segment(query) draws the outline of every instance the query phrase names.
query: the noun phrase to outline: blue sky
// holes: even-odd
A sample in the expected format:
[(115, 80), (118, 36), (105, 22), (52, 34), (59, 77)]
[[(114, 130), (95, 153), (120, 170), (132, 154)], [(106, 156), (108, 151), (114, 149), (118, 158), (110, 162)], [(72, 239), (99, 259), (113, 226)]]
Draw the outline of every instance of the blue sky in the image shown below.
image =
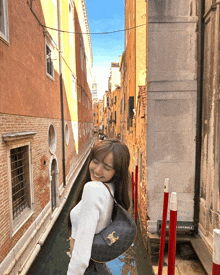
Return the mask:
[[(96, 76), (98, 87), (98, 91), (100, 98), (105, 91), (108, 87), (108, 79), (110, 72), (111, 62), (119, 62), (119, 56), (123, 53), (124, 49), (124, 32), (118, 32), (118, 33), (98, 35), (99, 34), (91, 34), (92, 47), (93, 55), (93, 71)], [(92, 33), (96, 33), (120, 30), (124, 29), (124, 0), (114, 0), (108, 1), (102, 0), (86, 0), (86, 5), (89, 24), (90, 32)]]

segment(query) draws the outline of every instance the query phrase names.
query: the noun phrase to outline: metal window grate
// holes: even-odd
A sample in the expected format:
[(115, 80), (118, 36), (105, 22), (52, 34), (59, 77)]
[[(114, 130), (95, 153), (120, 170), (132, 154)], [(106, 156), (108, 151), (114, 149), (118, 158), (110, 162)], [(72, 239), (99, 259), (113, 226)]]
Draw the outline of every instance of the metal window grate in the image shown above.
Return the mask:
[(28, 171), (27, 167), (28, 165), (26, 160), (27, 158), (27, 146), (23, 146), (25, 147), (14, 148), (16, 149), (11, 149), (11, 171), (12, 193), (12, 197), (13, 215), (13, 219), (20, 215), (23, 211), (28, 205), (27, 188), (27, 179), (28, 175), (26, 171)]

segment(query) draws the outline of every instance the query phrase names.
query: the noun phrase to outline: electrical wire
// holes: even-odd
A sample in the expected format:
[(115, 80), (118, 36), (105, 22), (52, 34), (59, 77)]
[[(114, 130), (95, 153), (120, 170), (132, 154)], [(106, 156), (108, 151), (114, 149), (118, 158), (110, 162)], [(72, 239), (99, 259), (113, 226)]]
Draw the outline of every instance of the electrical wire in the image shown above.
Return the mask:
[(96, 35), (96, 34), (99, 35), (110, 34), (119, 32), (123, 32), (134, 29), (138, 28), (142, 26), (144, 26), (147, 24), (144, 24), (130, 28), (125, 29), (121, 30), (110, 31), (106, 32), (94, 33), (88, 32), (84, 33), (78, 32), (71, 32), (67, 31), (54, 28), (46, 26), (42, 24), (41, 25), (42, 27), (52, 30), (60, 32), (67, 33), (81, 34)]

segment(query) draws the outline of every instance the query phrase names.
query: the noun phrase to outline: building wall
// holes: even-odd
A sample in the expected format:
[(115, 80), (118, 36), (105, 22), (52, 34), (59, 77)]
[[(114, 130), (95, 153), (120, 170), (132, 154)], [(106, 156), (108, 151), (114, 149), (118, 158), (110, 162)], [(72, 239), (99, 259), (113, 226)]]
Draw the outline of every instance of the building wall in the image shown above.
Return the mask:
[[(136, 163), (138, 166), (138, 214), (140, 222), (140, 226), (143, 239), (147, 248), (147, 242), (146, 244), (147, 236), (147, 223), (148, 219), (147, 198), (147, 141), (146, 137), (147, 135), (147, 89), (146, 85), (143, 86), (139, 86), (139, 88), (137, 100), (137, 104), (136, 113), (134, 117), (135, 137), (135, 145), (137, 154)], [(135, 166), (133, 169), (135, 170)]]
[(135, 167), (138, 163), (138, 182), (136, 183), (138, 186), (138, 210), (143, 237), (145, 237), (147, 230), (147, 205), (146, 186), (147, 182), (146, 175), (146, 158), (147, 144), (146, 129), (147, 125), (146, 108), (146, 99), (147, 95), (146, 82), (146, 56), (147, 52), (146, 41), (147, 37), (146, 35), (147, 31), (146, 24), (146, 1), (142, 0), (138, 0), (134, 1), (126, 1), (125, 6), (125, 22), (126, 28), (134, 28), (127, 31), (125, 39), (125, 51), (122, 57), (121, 65), (122, 83), (121, 91), (122, 101), (122, 106), (121, 119), (122, 123), (121, 128), (121, 139), (128, 145), (131, 156), (131, 163), (130, 167), (133, 167), (134, 173), (135, 175)]
[[(58, 28), (57, 17), (57, 1), (52, 0), (46, 1), (37, 1), (21, 2), (15, 4), (9, 1), (8, 2), (9, 39), (3, 38), (0, 32), (0, 79), (1, 85), (0, 92), (1, 96), (0, 105), (0, 130), (1, 136), (0, 147), (1, 159), (0, 168), (1, 188), (0, 217), (2, 224), (0, 231), (1, 238), (0, 243), (0, 274), (18, 274), (18, 272), (26, 272), (31, 262), (30, 255), (37, 255), (45, 239), (63, 207), (76, 178), (88, 154), (93, 141), (92, 128), (92, 99), (89, 82), (91, 70), (92, 57), (91, 46), (88, 36), (84, 37), (83, 72), (75, 69), (80, 60), (80, 42), (76, 37), (64, 32), (61, 37), (66, 41), (62, 43), (62, 66), (64, 121), (65, 172), (66, 187), (64, 189), (63, 178), (62, 124), (61, 117), (60, 74), (58, 32), (40, 26), (38, 20), (44, 25)], [(28, 168), (30, 183), (28, 187), (30, 195), (29, 206), (23, 209), (17, 218), (13, 218), (12, 212), (13, 206), (10, 155), (11, 149), (24, 146), (28, 148), (28, 157), (29, 161)], [(75, 1), (72, 25), (71, 27), (69, 19), (69, 5), (70, 1), (64, 0), (60, 2), (62, 7), (61, 24), (62, 28), (66, 30), (75, 29), (80, 31), (88, 27), (86, 11), (83, 1)], [(54, 76), (48, 76), (46, 72), (46, 55), (45, 50), (48, 39), (53, 53)], [(85, 94), (79, 94), (77, 89), (79, 84)], [(56, 135), (49, 135), (50, 124)], [(81, 136), (79, 136), (78, 126), (80, 122), (81, 128)], [(70, 43), (70, 38), (75, 41)], [(78, 15), (80, 9), (82, 14)]]
[(113, 92), (116, 88), (120, 86), (120, 78), (119, 67), (119, 63), (113, 62), (111, 62), (111, 77), (110, 75), (111, 81), (111, 92)]
[[(15, 5), (11, 5), (8, 2), (9, 25), (10, 37), (10, 44), (6, 45), (4, 42), (0, 42), (1, 56), (0, 68), (1, 70), (1, 93), (0, 112), (4, 113), (17, 114), (29, 116), (61, 118), (60, 105), (59, 78), (58, 73), (58, 61), (55, 62), (55, 82), (46, 76), (45, 59), (45, 37), (42, 28), (34, 17), (27, 3), (22, 3)], [(41, 6), (33, 6), (37, 14), (41, 15), (42, 23), (45, 24), (43, 12)], [(58, 53), (55, 48), (54, 59), (58, 60)], [(51, 102), (58, 107), (54, 109)], [(57, 41), (57, 33), (54, 40)], [(68, 113), (66, 113), (66, 118), (68, 118)], [(24, 29), (24, 25), (29, 27), (25, 28)], [(17, 13), (17, 17), (13, 15)]]
[(121, 141), (125, 143), (126, 143), (126, 133), (127, 117), (125, 109), (126, 95), (126, 80), (127, 80), (125, 68), (125, 52), (123, 52), (122, 57), (120, 61), (120, 68), (121, 80), (120, 99), (120, 129)]
[[(135, 88), (136, 84), (135, 71), (135, 61), (136, 57), (135, 55), (136, 47), (136, 43), (135, 39), (136, 35), (135, 22), (136, 18), (135, 13), (135, 9), (136, 1), (128, 0), (125, 4), (125, 28), (134, 28), (126, 31), (125, 36), (125, 72), (126, 70), (125, 91), (126, 95), (125, 106), (127, 116), (126, 120), (128, 116), (128, 101), (129, 97), (136, 96), (136, 92)], [(129, 138), (128, 134), (126, 134), (126, 138), (128, 139)], [(128, 126), (126, 125), (126, 126), (128, 130)]]
[[(136, 33), (135, 37), (136, 41), (136, 62), (135, 60), (136, 68), (135, 70), (136, 74), (136, 86), (135, 88), (137, 92), (136, 92), (137, 94), (139, 90), (139, 86), (143, 86), (146, 85), (146, 48), (146, 18), (146, 1), (141, 0), (137, 0), (136, 3), (136, 26), (141, 26), (136, 29)], [(137, 102), (137, 98), (136, 96), (136, 100)]]
[(213, 8), (211, 1), (205, 1), (204, 22), (204, 35), (203, 78), (202, 107), (202, 139), (201, 162), (200, 197), (199, 233), (211, 251), (213, 248), (213, 229), (219, 229), (220, 223), (220, 203), (219, 156), (219, 115), (220, 111), (219, 98), (219, 71), (218, 67), (219, 61), (219, 5)]
[(169, 1), (162, 2), (149, 0), (148, 3), (149, 14), (148, 23), (148, 63), (147, 136), (147, 194), (148, 214), (150, 219), (148, 222), (148, 230), (153, 233), (157, 231), (157, 220), (161, 220), (162, 216), (164, 182), (165, 178), (170, 178), (170, 192), (177, 192), (178, 196), (178, 221), (193, 221), (194, 209), (195, 156), (196, 117), (197, 103), (197, 74), (196, 67), (197, 63), (196, 56), (196, 29), (198, 18), (196, 15), (195, 3), (188, 1), (176, 1), (172, 2), (172, 9)]

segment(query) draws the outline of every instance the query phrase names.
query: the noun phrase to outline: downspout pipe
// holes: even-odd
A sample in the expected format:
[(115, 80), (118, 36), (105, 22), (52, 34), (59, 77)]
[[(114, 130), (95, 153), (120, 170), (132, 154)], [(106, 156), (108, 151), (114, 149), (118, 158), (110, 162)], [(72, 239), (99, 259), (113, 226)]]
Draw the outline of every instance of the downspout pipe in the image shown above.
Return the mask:
[(203, 93), (203, 71), (204, 49), (204, 21), (203, 23), (204, 9), (205, 5), (204, 0), (200, 0), (198, 8), (198, 18), (197, 41), (198, 62), (197, 65), (197, 111), (196, 134), (196, 152), (195, 175), (195, 180), (194, 203), (194, 233), (197, 234), (198, 232), (199, 215), (200, 209), (200, 182), (201, 160), (201, 156), (202, 134), (202, 115)]
[[(65, 168), (65, 134), (64, 129), (65, 125), (64, 120), (64, 104), (63, 89), (62, 66), (62, 51), (63, 53), (62, 44), (62, 39), (61, 32), (58, 32), (59, 50), (59, 63), (60, 81), (60, 89), (61, 107), (61, 111), (62, 129), (62, 159), (63, 177), (63, 187), (66, 187), (66, 180), (65, 173), (66, 175)], [(58, 26), (59, 31), (61, 28), (61, 5), (60, 0), (57, 0)]]

